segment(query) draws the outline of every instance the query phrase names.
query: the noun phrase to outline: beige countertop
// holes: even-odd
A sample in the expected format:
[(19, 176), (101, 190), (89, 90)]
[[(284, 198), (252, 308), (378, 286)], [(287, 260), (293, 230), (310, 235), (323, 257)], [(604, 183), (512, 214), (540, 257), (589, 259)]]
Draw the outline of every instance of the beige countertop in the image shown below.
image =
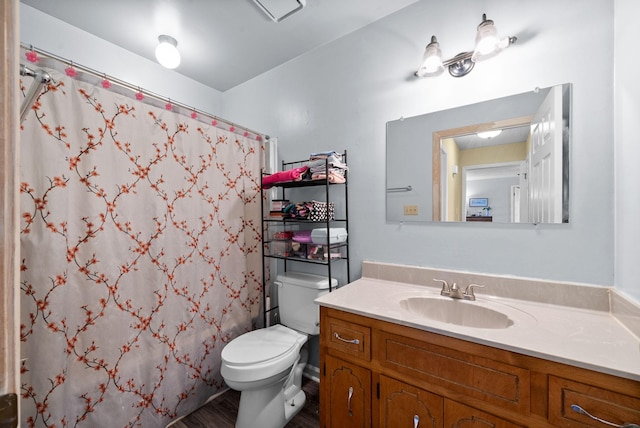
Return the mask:
[(319, 305), (465, 340), (527, 355), (551, 360), (635, 380), (640, 380), (640, 341), (607, 311), (584, 309), (495, 296), (482, 296), (482, 289), (476, 290), (477, 299), (473, 304), (496, 310), (509, 316), (515, 322), (510, 327), (497, 329), (468, 327), (432, 320), (402, 308), (400, 301), (409, 297), (425, 297), (440, 298), (440, 288), (364, 277), (323, 296), (316, 300)]

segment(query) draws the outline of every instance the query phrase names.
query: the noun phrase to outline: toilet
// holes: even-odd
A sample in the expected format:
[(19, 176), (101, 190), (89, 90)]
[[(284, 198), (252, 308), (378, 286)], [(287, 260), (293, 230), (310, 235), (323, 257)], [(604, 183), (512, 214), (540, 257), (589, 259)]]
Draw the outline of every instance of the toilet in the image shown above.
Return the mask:
[[(221, 375), (230, 388), (241, 392), (236, 428), (283, 428), (302, 408), (306, 399), (302, 386), (302, 374), (307, 362), (308, 353), (305, 344), (309, 335), (319, 335), (319, 309), (313, 300), (329, 292), (329, 282), (327, 277), (297, 272), (288, 272), (278, 275), (274, 283), (278, 288), (278, 306), (281, 323), (246, 333), (229, 342), (222, 351)], [(332, 279), (332, 287), (337, 287), (337, 281)]]

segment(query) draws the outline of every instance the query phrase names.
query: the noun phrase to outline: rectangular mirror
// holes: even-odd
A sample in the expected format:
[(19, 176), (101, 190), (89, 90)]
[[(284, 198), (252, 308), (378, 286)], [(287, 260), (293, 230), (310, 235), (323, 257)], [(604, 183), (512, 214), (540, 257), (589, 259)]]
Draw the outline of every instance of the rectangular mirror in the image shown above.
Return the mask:
[(534, 91), (437, 112), (387, 122), (386, 173), (386, 217), (389, 222), (429, 222), (434, 221), (512, 223), (569, 223), (569, 167), (571, 84), (564, 84)]

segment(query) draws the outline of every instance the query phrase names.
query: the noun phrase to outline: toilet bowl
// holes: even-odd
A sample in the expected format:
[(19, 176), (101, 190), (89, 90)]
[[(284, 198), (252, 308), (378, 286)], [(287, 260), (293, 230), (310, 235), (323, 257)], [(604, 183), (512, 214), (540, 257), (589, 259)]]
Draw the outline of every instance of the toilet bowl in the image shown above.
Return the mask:
[[(300, 411), (306, 400), (302, 387), (302, 375), (308, 359), (308, 353), (305, 345), (309, 335), (319, 335), (319, 310), (314, 301), (318, 297), (328, 292), (329, 286), (328, 278), (315, 275), (293, 272), (278, 275), (274, 283), (278, 288), (279, 311), (282, 323), (246, 333), (229, 342), (222, 351), (221, 375), (230, 388), (241, 392), (236, 428), (282, 428)], [(337, 281), (333, 279), (333, 287), (337, 286)]]
[(301, 349), (307, 340), (307, 336), (281, 325), (274, 326), (249, 332), (232, 341), (223, 349), (221, 373), (228, 386), (234, 390), (241, 391), (241, 395), (236, 428), (262, 427), (269, 428), (283, 427), (304, 405), (306, 398), (301, 388), (302, 374), (307, 361), (306, 349)]

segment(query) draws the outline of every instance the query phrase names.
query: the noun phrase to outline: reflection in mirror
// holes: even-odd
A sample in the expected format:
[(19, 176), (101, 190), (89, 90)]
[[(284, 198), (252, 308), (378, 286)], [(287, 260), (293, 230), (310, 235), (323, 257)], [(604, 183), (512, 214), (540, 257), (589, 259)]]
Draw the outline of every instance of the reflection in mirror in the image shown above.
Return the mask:
[[(523, 223), (567, 223), (569, 218), (568, 204), (570, 119), (570, 84), (566, 84), (444, 111), (388, 122), (387, 127), (387, 221), (429, 221)], [(482, 135), (492, 131), (495, 135)]]

